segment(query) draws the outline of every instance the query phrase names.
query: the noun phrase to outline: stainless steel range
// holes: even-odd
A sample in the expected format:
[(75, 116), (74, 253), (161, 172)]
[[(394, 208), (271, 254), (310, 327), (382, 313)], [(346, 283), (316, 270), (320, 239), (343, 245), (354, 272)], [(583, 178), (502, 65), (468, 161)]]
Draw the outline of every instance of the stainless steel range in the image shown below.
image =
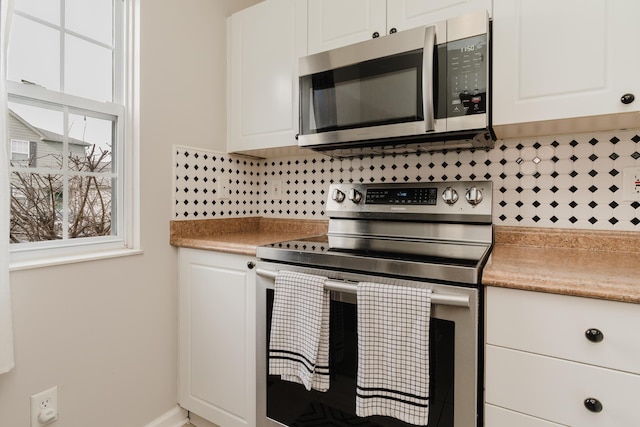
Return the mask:
[[(480, 346), (481, 304), (480, 280), (483, 267), (492, 247), (492, 183), (483, 181), (461, 182), (370, 184), (331, 184), (326, 210), (330, 219), (327, 235), (261, 246), (257, 251), (258, 318), (257, 397), (259, 426), (292, 426), (322, 425), (382, 427), (410, 426), (391, 417), (355, 417), (355, 380), (357, 372), (356, 287), (360, 281), (430, 289), (432, 293), (429, 366), (431, 378), (429, 389), (429, 427), (475, 427), (481, 425), (481, 355)], [(274, 280), (279, 269), (329, 277), (324, 286), (332, 291), (332, 312), (340, 313), (339, 321), (331, 321), (331, 336), (339, 336), (340, 357), (331, 360), (331, 388), (328, 392), (307, 391), (300, 385), (267, 374), (267, 349), (270, 330)]]

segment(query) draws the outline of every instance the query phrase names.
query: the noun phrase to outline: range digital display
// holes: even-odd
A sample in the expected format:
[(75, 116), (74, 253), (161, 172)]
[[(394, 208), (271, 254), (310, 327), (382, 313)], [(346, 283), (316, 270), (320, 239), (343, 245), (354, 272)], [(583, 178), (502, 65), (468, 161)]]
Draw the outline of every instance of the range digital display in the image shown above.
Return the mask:
[(427, 205), (436, 206), (438, 197), (437, 188), (414, 188), (409, 187), (405, 188), (381, 189), (370, 188), (366, 191), (365, 204), (381, 204), (404, 205)]

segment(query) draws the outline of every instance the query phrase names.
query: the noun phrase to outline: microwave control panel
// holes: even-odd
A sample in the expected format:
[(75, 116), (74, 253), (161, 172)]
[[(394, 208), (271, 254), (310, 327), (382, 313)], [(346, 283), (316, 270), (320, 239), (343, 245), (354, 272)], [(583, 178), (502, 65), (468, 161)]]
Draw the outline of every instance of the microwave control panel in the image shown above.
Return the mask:
[(488, 68), (487, 35), (484, 34), (463, 39), (447, 42), (447, 77), (448, 95), (447, 116), (452, 117), (476, 114), (482, 114), (487, 112), (487, 76)]

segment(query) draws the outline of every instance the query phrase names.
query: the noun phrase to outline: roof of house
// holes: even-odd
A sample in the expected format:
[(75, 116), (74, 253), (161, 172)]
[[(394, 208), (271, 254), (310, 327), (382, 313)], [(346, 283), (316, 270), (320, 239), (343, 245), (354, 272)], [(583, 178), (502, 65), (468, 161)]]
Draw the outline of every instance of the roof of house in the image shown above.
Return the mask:
[[(63, 136), (57, 133), (33, 126), (19, 115), (10, 109), (9, 110), (9, 114), (14, 118), (32, 131), (37, 135), (41, 141), (48, 142), (54, 142), (63, 143)], [(73, 138), (68, 139), (69, 144), (88, 146), (93, 145), (90, 143)]]

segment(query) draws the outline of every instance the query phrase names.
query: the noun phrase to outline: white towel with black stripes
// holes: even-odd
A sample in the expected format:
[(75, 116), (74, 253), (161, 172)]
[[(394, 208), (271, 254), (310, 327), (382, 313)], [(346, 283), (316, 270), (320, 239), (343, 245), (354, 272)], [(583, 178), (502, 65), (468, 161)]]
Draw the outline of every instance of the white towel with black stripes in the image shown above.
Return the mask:
[(428, 422), (429, 403), (429, 333), (431, 302), (431, 290), (365, 282), (358, 284), (357, 294), (358, 334), (358, 362), (356, 404), (356, 415), (363, 417), (377, 415), (393, 417), (410, 424), (425, 426)]
[(329, 387), (329, 345), (330, 291), (324, 288), (325, 277), (280, 270), (276, 275), (269, 347), (269, 374), (279, 375), (285, 380), (303, 384), (307, 390), (327, 391)]

